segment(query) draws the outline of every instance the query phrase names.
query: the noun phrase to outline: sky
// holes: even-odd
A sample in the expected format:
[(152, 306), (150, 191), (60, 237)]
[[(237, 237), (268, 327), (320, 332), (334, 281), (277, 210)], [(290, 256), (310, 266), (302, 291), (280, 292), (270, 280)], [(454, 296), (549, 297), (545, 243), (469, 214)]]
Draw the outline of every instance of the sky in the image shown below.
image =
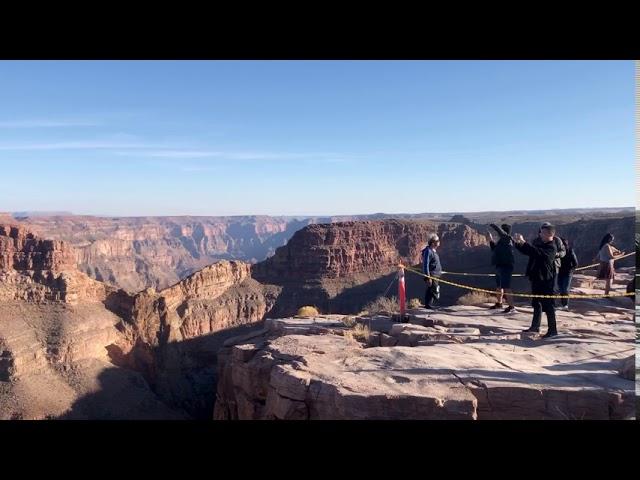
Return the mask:
[(77, 214), (128, 216), (159, 215), (343, 215), (377, 213), (464, 212), (563, 208), (634, 207), (634, 62), (628, 61), (0, 61), (0, 211), (70, 211)]

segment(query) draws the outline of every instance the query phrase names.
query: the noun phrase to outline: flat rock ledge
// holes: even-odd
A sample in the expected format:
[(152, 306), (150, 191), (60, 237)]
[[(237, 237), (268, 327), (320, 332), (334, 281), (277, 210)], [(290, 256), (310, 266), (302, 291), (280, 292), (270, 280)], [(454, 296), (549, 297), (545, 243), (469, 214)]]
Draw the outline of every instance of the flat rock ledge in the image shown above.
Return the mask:
[[(585, 304), (570, 312), (558, 312), (559, 336), (545, 341), (539, 335), (522, 333), (529, 325), (532, 312), (530, 307), (519, 307), (517, 313), (501, 314), (483, 307), (457, 306), (431, 311), (419, 309), (409, 311), (409, 323), (398, 323), (390, 316), (357, 317), (346, 324), (342, 315), (326, 315), (313, 318), (291, 318), (266, 320), (264, 329), (247, 336), (230, 339), (219, 353), (217, 396), (213, 418), (249, 420), (264, 419), (298, 420), (321, 419), (365, 420), (438, 419), (635, 419), (635, 327), (633, 310), (621, 308), (599, 308), (599, 304)], [(354, 321), (369, 330), (369, 335), (352, 336)]]

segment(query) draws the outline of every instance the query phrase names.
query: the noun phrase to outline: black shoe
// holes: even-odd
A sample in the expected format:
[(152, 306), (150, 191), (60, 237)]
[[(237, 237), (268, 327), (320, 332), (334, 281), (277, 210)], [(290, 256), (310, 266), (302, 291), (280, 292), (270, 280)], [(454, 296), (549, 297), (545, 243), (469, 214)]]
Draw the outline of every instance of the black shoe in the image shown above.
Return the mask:
[(539, 333), (539, 329), (531, 328), (531, 327), (526, 330), (525, 330), (521, 333)]
[(434, 307), (429, 305), (425, 305), (423, 308), (430, 310), (435, 310), (435, 308)]
[(515, 307), (513, 306), (509, 306), (502, 312), (505, 313), (510, 313), (514, 311), (515, 311)]
[(497, 303), (492, 306), (488, 308), (490, 309), (498, 309), (503, 308), (503, 305), (501, 303)]
[(542, 338), (549, 338), (554, 337), (558, 335), (557, 331), (549, 331), (544, 335), (543, 334)]

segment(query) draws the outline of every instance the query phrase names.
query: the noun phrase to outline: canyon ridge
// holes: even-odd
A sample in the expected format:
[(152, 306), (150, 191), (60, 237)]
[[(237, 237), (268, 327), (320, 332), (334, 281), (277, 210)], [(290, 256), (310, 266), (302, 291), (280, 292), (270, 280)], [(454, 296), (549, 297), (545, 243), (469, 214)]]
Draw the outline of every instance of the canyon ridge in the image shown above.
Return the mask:
[[(457, 272), (491, 272), (486, 221), (511, 221), (514, 230), (532, 239), (541, 223), (539, 214), (520, 215), (462, 216), (419, 218), (355, 219), (351, 218), (295, 219), (264, 217), (190, 217), (131, 219), (63, 216), (41, 217), (0, 216), (0, 418), (213, 418), (241, 418), (274, 417), (283, 418), (314, 417), (305, 409), (269, 394), (275, 363), (251, 371), (241, 365), (255, 355), (290, 356), (286, 335), (274, 327), (274, 319), (292, 317), (302, 305), (314, 305), (325, 315), (355, 315), (392, 285), (398, 262), (416, 265), (429, 234), (437, 232), (442, 238), (441, 257), (445, 270)], [(558, 227), (558, 234), (572, 239), (582, 265), (591, 262), (603, 234), (613, 232), (618, 248), (633, 252), (635, 216), (625, 212), (546, 214)], [(577, 316), (615, 319), (611, 346), (625, 346), (635, 334), (628, 297), (588, 303)], [(612, 372), (605, 383), (613, 417), (630, 418), (626, 379), (616, 380), (623, 358), (615, 355), (600, 366)], [(473, 342), (483, 341), (492, 328), (503, 336), (515, 335), (496, 318), (495, 325), (467, 333)], [(474, 388), (463, 392), (468, 418), (483, 418)], [(317, 340), (326, 354), (342, 344), (322, 332), (302, 329), (297, 334), (325, 337)], [(478, 322), (467, 318), (455, 324), (444, 318), (423, 328), (477, 328)], [(407, 278), (408, 298), (421, 298), (424, 286), (419, 276)], [(265, 385), (264, 395), (235, 383), (244, 374)], [(453, 305), (465, 291), (443, 287), (443, 305)], [(421, 341), (447, 343), (454, 332), (440, 332), (442, 339), (430, 330)], [(575, 287), (586, 293), (595, 286), (586, 276)], [(477, 277), (473, 285), (493, 289), (493, 279)], [(348, 346), (374, 351), (383, 347), (378, 334), (378, 343)], [(451, 307), (450, 316), (478, 316), (458, 307)], [(634, 267), (633, 257), (616, 264), (626, 273)], [(580, 334), (598, 344), (595, 326)], [(581, 358), (579, 349), (557, 361), (572, 362)], [(250, 341), (252, 353), (234, 353), (244, 342)], [(530, 340), (517, 337), (518, 349), (528, 350)], [(577, 331), (581, 319), (573, 316), (567, 324)], [(604, 415), (598, 406), (590, 409), (588, 414), (598, 418)], [(238, 399), (240, 387), (253, 403)], [(518, 257), (516, 271), (524, 270), (524, 258)], [(279, 368), (295, 368), (294, 364), (278, 361)], [(524, 279), (516, 287), (528, 291)], [(416, 348), (410, 343), (393, 347)], [(363, 400), (367, 405), (378, 393)], [(310, 363), (306, 352), (300, 361)], [(244, 358), (239, 365), (230, 359)], [(435, 398), (432, 390), (424, 397)], [(331, 373), (336, 378), (346, 373)]]

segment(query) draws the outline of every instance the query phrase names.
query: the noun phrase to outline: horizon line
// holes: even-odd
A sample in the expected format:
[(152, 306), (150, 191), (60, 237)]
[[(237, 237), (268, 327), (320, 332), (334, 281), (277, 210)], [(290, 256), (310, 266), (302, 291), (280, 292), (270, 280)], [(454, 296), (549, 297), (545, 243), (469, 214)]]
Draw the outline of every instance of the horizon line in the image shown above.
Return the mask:
[(350, 217), (384, 215), (441, 215), (452, 216), (459, 215), (490, 214), (528, 213), (543, 212), (561, 212), (586, 210), (590, 211), (627, 210), (636, 210), (635, 206), (617, 206), (613, 207), (589, 207), (555, 208), (524, 209), (506, 210), (464, 211), (420, 212), (385, 212), (338, 214), (241, 214), (227, 215), (213, 214), (207, 215), (197, 214), (140, 215), (88, 214), (77, 214), (70, 211), (60, 211), (32, 210), (0, 212), (0, 215), (6, 214), (14, 218), (25, 216), (30, 217), (63, 217), (67, 216), (78, 217), (119, 218), (136, 218), (153, 217), (157, 218), (182, 217), (216, 217), (227, 218), (250, 217), (269, 217), (276, 218), (280, 217), (297, 218), (340, 217)]

